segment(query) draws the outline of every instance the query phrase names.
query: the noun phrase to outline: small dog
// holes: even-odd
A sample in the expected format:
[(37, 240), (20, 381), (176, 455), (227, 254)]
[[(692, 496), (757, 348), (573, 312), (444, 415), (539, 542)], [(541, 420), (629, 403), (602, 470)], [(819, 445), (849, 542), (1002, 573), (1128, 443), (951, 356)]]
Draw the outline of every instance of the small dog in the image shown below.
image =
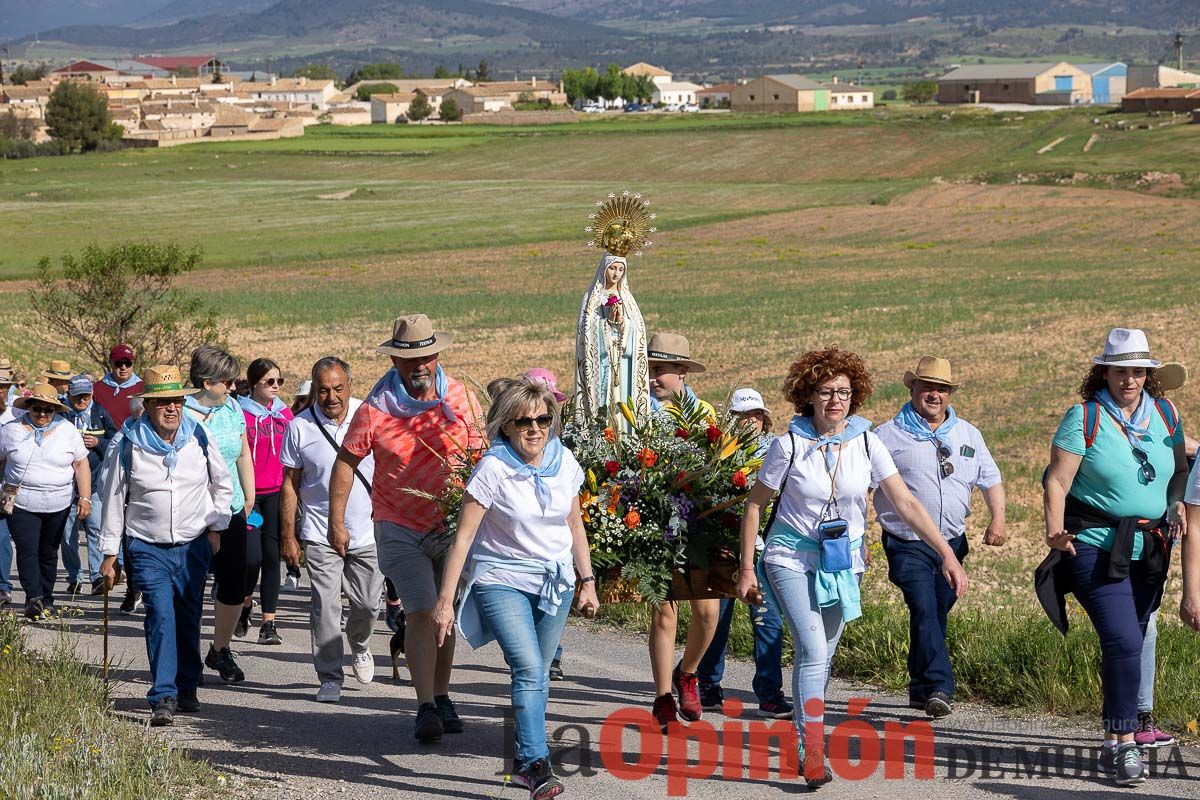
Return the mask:
[(405, 645), (405, 636), (406, 626), (403, 611), (398, 615), (396, 632), (391, 636), (389, 643), (389, 647), (392, 665), (392, 677), (393, 681), (398, 683), (400, 680), (399, 665), (400, 656), (404, 653)]

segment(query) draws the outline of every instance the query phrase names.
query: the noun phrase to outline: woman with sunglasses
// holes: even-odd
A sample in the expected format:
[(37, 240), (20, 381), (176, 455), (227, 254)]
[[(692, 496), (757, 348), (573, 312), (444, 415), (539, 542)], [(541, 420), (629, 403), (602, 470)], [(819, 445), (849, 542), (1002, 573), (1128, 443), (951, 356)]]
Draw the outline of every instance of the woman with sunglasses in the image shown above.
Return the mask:
[(3, 467), (2, 508), (12, 507), (6, 523), (16, 551), (19, 579), (26, 598), (25, 616), (32, 621), (57, 616), (52, 590), (57, 577), (58, 554), (74, 493), (78, 496), (77, 514), (84, 519), (91, 511), (91, 473), (82, 434), (59, 413), (68, 409), (59, 401), (56, 388), (41, 382), (34, 386), (30, 394), (16, 399), (13, 406), (28, 413), (0, 428), (0, 463)]
[(261, 573), (262, 622), (258, 638), (259, 645), (281, 645), (282, 641), (274, 622), (280, 593), (281, 567), (279, 540), (280, 520), (280, 494), (283, 482), (283, 466), (280, 455), (287, 429), (294, 418), (292, 412), (279, 396), (283, 381), (278, 365), (270, 359), (260, 358), (251, 362), (247, 369), (248, 395), (238, 395), (237, 401), (244, 414), (247, 440), (251, 453), (255, 486), (255, 510), (263, 519), (257, 527), (248, 529), (247, 554), (246, 598), (234, 635), (240, 638), (248, 632), (253, 604), (253, 594)]
[[(1044, 487), (1045, 536), (1052, 553), (1039, 568), (1039, 587), (1046, 584), (1040, 577), (1052, 574), (1055, 594), (1073, 593), (1091, 620), (1100, 640), (1104, 761), (1118, 786), (1144, 783), (1147, 773), (1136, 738), (1143, 643), (1149, 619), (1160, 603), (1173, 542), (1185, 532), (1183, 501), (1188, 475), (1183, 429), (1174, 405), (1162, 396), (1165, 388), (1159, 370), (1164, 363), (1151, 358), (1147, 338), (1142, 330), (1117, 328), (1110, 331), (1103, 353), (1096, 357), (1079, 391), (1083, 401), (1067, 411), (1054, 437)], [(1061, 614), (1055, 622), (1065, 631), (1065, 619)], [(1057, 605), (1042, 598), (1048, 610)]]
[(433, 618), (440, 646), (455, 624), (454, 596), (465, 567), (467, 579), (458, 611), (459, 629), (474, 649), (497, 639), (512, 673), (511, 699), (516, 728), (516, 760), (512, 772), (514, 779), (529, 789), (532, 800), (555, 797), (565, 789), (550, 768), (545, 719), (549, 690), (549, 669), (564, 628), (575, 589), (576, 571), (582, 577), (577, 606), (599, 608), (578, 497), (584, 478), (582, 468), (559, 440), (560, 424), (556, 397), (545, 385), (524, 378), (503, 389), (488, 408), (487, 433), (492, 444), (475, 469), (467, 485), (454, 543), (448, 554)]
[(247, 441), (245, 416), (229, 393), (240, 373), (240, 365), (234, 356), (213, 345), (202, 345), (192, 352), (188, 379), (200, 392), (185, 397), (185, 412), (205, 427), (211, 446), (217, 447), (230, 472), (233, 490), (229, 528), (219, 534), (219, 547), (214, 554), (211, 565), (215, 586), (213, 641), (205, 657), (205, 666), (218, 672), (225, 683), (238, 683), (246, 678), (236, 662), (229, 646), (245, 600), (247, 545), (247, 508), (253, 508), (255, 500), (255, 482), (250, 450)]

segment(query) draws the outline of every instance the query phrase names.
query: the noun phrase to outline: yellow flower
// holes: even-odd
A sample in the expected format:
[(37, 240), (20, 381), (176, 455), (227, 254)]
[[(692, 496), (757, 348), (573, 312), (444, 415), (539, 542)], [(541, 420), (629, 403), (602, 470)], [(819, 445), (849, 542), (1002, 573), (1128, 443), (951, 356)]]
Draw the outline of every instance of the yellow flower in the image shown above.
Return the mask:
[(721, 445), (716, 456), (718, 460), (726, 460), (738, 452), (740, 446), (736, 438), (728, 434), (723, 434), (721, 441)]
[(621, 414), (629, 425), (632, 426), (635, 424), (635, 419), (630, 404), (625, 401), (620, 401), (617, 405)]

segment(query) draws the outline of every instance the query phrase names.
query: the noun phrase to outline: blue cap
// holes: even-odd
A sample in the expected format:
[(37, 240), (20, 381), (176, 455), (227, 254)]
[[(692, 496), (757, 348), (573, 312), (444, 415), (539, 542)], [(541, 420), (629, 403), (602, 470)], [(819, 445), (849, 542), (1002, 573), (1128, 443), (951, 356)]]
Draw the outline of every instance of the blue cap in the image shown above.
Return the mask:
[(68, 386), (68, 396), (73, 397), (81, 395), (93, 393), (93, 386), (92, 382), (87, 376), (80, 374), (70, 379)]

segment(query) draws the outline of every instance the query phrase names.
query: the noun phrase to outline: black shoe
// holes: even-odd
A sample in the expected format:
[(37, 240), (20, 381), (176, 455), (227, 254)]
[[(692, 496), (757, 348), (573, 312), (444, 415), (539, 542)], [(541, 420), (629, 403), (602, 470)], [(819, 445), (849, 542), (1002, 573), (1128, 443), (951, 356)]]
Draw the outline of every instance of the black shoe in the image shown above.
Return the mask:
[(77, 580), (68, 582), (66, 591), (68, 595), (73, 596), (79, 593), (82, 588), (82, 583)]
[(45, 608), (41, 598), (34, 598), (26, 602), (24, 612), (26, 619), (32, 622), (37, 622), (42, 621), (45, 617)]
[(156, 727), (169, 725), (173, 723), (174, 715), (177, 709), (176, 698), (168, 696), (164, 698), (153, 706), (150, 725)]
[(0, 590), (0, 607), (3, 607), (11, 602), (11, 594), (10, 591)]
[(131, 614), (135, 611), (140, 594), (136, 589), (132, 591), (127, 591), (123, 600), (120, 606), (121, 613), (127, 614)]
[(444, 732), (442, 720), (437, 707), (434, 703), (422, 703), (419, 708), (416, 719), (414, 735), (419, 742), (427, 744), (440, 739)]
[(258, 644), (263, 645), (282, 645), (282, 639), (277, 630), (274, 621), (265, 621), (260, 628), (258, 639)]
[(950, 697), (944, 692), (936, 691), (931, 694), (926, 703), (924, 709), (926, 714), (930, 717), (935, 719), (947, 716), (952, 713), (952, 707)]
[(531, 800), (548, 800), (563, 793), (565, 788), (561, 781), (554, 775), (547, 760), (539, 759), (522, 768), (519, 773), (520, 776), (529, 788)]
[(190, 692), (180, 692), (177, 704), (177, 711), (187, 713), (194, 713), (200, 711), (201, 707), (196, 691), (194, 690)]
[(565, 680), (565, 675), (559, 659), (553, 660), (548, 672), (549, 680), (554, 681), (561, 681)]
[(245, 674), (238, 666), (229, 647), (225, 647), (218, 651), (211, 645), (205, 657), (205, 665), (219, 673), (225, 683), (239, 683), (245, 680)]
[(702, 708), (706, 710), (722, 710), (724, 701), (723, 694), (723, 688), (718, 684), (702, 682), (699, 683), (699, 694)]
[(452, 701), (448, 695), (443, 695), (439, 696), (435, 696), (435, 703), (437, 712), (441, 720), (444, 733), (453, 734), (462, 733), (464, 729), (464, 723), (458, 715), (455, 707)]
[(106, 579), (102, 576), (93, 580), (91, 586), (91, 593), (94, 597), (105, 593), (106, 583)]
[(252, 607), (244, 607), (242, 611), (233, 633), (236, 638), (244, 638), (248, 632), (252, 610)]
[(907, 704), (908, 708), (918, 710), (924, 710), (926, 706), (927, 701), (928, 700), (914, 697), (910, 697)]

